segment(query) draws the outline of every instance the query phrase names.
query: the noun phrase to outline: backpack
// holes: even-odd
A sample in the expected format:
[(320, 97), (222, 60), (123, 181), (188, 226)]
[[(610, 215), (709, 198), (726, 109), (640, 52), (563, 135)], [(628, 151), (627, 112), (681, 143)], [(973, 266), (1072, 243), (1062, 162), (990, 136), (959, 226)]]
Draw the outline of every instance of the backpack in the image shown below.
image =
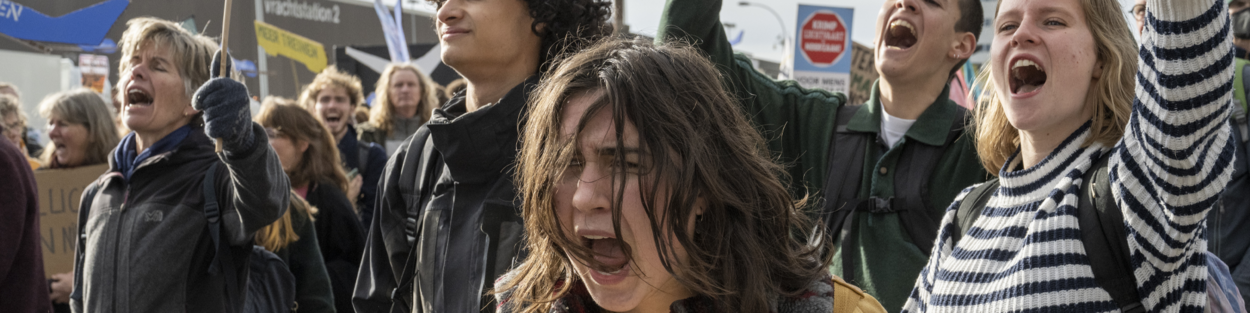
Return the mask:
[[(1122, 312), (1129, 313), (1145, 312), (1137, 287), (1131, 264), (1123, 215), (1112, 196), (1108, 165), (1111, 153), (1100, 156), (1082, 177), (1082, 185), (1078, 194), (1078, 223), (1081, 234), (1081, 242), (1085, 248), (1096, 283), (1109, 293)], [(1227, 266), (1209, 251), (1205, 253), (1208, 266), (1208, 294), (1210, 301), (1207, 308), (1208, 312), (1245, 312), (1244, 304), (1239, 301), (1230, 301), (1226, 295), (1239, 295)], [(995, 178), (972, 189), (964, 198), (956, 212), (953, 242), (958, 243), (961, 238), (980, 216), (989, 199), (999, 187), (999, 179)]]
[[(228, 244), (223, 244), (222, 234), (223, 226), (220, 221), (220, 212), (216, 198), (214, 181), (216, 169), (219, 163), (213, 163), (209, 168), (203, 182), (203, 190), (205, 202), (204, 211), (207, 219), (210, 233), (216, 252), (210, 264), (210, 273), (216, 275), (224, 275), (228, 302), (233, 303), (244, 302), (244, 312), (290, 312), (296, 308), (295, 298), (296, 280), (288, 267), (278, 256), (260, 246), (253, 245), (249, 254), (241, 258), (231, 248)], [(248, 278), (245, 292), (245, 299), (230, 299), (240, 289), (235, 279), (238, 270), (247, 271)], [(233, 262), (240, 259), (249, 260), (246, 268), (237, 266)]]

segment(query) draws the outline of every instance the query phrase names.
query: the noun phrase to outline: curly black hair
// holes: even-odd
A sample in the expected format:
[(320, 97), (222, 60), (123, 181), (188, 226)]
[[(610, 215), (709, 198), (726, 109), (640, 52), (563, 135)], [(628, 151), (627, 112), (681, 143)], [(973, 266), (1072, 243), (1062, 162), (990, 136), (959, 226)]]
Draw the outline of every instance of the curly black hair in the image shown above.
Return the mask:
[[(517, 0), (526, 2), (530, 15), (535, 20), (531, 25), (531, 31), (542, 38), (539, 72), (545, 72), (560, 56), (577, 52), (611, 33), (612, 27), (608, 20), (611, 15), (612, 0)], [(448, 0), (426, 0), (439, 8)]]

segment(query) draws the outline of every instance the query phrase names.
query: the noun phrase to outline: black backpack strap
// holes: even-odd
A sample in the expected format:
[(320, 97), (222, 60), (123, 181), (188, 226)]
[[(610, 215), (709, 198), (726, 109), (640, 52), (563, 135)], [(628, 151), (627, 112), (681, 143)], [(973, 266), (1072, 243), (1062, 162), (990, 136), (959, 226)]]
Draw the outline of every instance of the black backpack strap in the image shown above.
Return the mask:
[(958, 118), (952, 119), (948, 131), (948, 135), (942, 145), (934, 146), (918, 142), (904, 146), (894, 173), (894, 196), (889, 207), (884, 209), (877, 207), (874, 211), (886, 213), (897, 212), (901, 227), (913, 244), (926, 254), (931, 253), (946, 206), (934, 207), (929, 197), (930, 179), (940, 160), (950, 146), (964, 134), (964, 127), (967, 110), (957, 106)]
[(1112, 153), (1108, 151), (1098, 158), (1082, 178), (1082, 186), (1079, 196), (1078, 219), (1081, 232), (1081, 239), (1086, 251), (1097, 284), (1108, 292), (1124, 313), (1144, 312), (1131, 265), (1123, 214), (1118, 207), (1111, 192), (1111, 184), (1109, 180), (1109, 160)]
[(958, 243), (966, 232), (970, 229), (973, 224), (980, 216), (991, 197), (1000, 186), (998, 178), (994, 178), (974, 188), (964, 197), (957, 210), (955, 218), (955, 224), (956, 228), (952, 238), (952, 243)]
[[(368, 142), (358, 141), (357, 144), (358, 159), (357, 164), (358, 174), (362, 177), (368, 170), (369, 164), (369, 151), (372, 144)], [(350, 199), (354, 202), (357, 199)]]
[(1248, 126), (1248, 114), (1242, 106), (1236, 105), (1231, 105), (1230, 122), (1234, 132), (1240, 135), (1240, 143), (1243, 145), (1249, 141), (1250, 141), (1250, 126)]
[[(408, 138), (410, 151), (418, 144), (422, 145), (419, 163), (423, 165), (424, 173), (420, 181), (415, 182), (421, 191), (420, 197), (415, 200), (418, 205), (423, 205), (431, 200), (434, 187), (443, 170), (445, 165), (442, 161), (441, 154), (436, 150), (428, 128), (422, 127), (412, 136)], [(421, 308), (415, 308), (411, 307), (416, 286), (419, 282), (421, 274), (419, 260), (419, 245), (415, 241), (409, 248), (404, 268), (400, 272), (400, 280), (392, 292), (392, 300), (395, 305), (405, 308), (409, 311), (420, 312)], [(424, 214), (424, 208), (419, 212), (409, 212), (416, 215), (414, 235), (420, 237), (423, 230)], [(396, 160), (401, 163), (405, 160)]]
[[(202, 184), (204, 203), (204, 213), (208, 222), (208, 228), (215, 250), (213, 258), (210, 262), (209, 273), (221, 277), (226, 289), (225, 299), (228, 304), (241, 303), (245, 299), (231, 299), (238, 294), (237, 268), (234, 263), (234, 258), (228, 242), (223, 242), (222, 233), (221, 213), (215, 191), (215, 175), (220, 162), (214, 162), (207, 171)], [(234, 305), (228, 305), (227, 308), (234, 309)]]
[(824, 202), (821, 214), (823, 225), (834, 242), (839, 247), (845, 239), (847, 229), (846, 224), (853, 219), (853, 213), (858, 205), (859, 188), (863, 175), (862, 171), (864, 162), (865, 147), (869, 142), (864, 135), (848, 131), (846, 126), (863, 105), (844, 105), (838, 109), (836, 126), (830, 153), (829, 167), (823, 192)]

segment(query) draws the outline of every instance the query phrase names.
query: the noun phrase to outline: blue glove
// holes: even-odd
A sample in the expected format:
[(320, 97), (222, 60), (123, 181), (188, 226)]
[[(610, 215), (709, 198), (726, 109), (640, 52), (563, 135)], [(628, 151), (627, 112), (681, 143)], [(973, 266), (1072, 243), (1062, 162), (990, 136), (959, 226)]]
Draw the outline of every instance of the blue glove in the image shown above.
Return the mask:
[(202, 111), (205, 124), (205, 132), (209, 137), (222, 141), (224, 150), (228, 153), (244, 153), (252, 148), (254, 141), (254, 137), (249, 107), (250, 103), (246, 86), (239, 82), (228, 78), (219, 78), (221, 54), (219, 50), (214, 56), (210, 68), (212, 78), (197, 90), (193, 98), (193, 107), (197, 110)]

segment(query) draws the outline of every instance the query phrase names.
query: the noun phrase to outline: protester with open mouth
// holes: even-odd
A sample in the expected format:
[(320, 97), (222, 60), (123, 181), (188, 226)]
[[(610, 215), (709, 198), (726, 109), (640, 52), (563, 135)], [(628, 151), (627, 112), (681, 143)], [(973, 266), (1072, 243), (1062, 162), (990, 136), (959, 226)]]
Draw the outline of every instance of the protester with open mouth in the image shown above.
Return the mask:
[(360, 140), (354, 121), (354, 111), (364, 103), (364, 98), (360, 80), (354, 76), (342, 72), (333, 67), (328, 67), (309, 84), (300, 95), (299, 103), (324, 123), (337, 142), (337, 148), (344, 170), (355, 174), (349, 174), (349, 186), (346, 192), (348, 199), (352, 201), (362, 223), (366, 226), (372, 218), (378, 183), (387, 158), (386, 152), (379, 144)]
[[(1003, 0), (995, 11), (994, 39), (983, 79), (988, 87), (975, 114), (977, 148), (986, 170), (998, 169), (998, 179), (964, 192), (947, 212), (930, 260), (917, 280), (904, 312), (955, 312), (1050, 311), (1111, 312), (1140, 310), (1147, 312), (1201, 312), (1208, 306), (1206, 218), (1231, 175), (1234, 148), (1227, 123), (1232, 97), (1233, 52), (1225, 1), (1165, 0), (1147, 2), (1140, 50), (1135, 43), (1116, 0)], [(1107, 248), (1095, 248), (1086, 236), (1106, 234), (1106, 247), (1126, 246), (1128, 258), (1121, 260), (1129, 284), (1108, 284), (1098, 266), (1107, 262)], [(1086, 225), (1090, 214), (1111, 221), (1110, 228)], [(1087, 203), (1112, 202), (1097, 206), (1123, 216), (1118, 222)], [(964, 209), (965, 201), (972, 201), (981, 209)]]
[[(124, 91), (122, 120), (133, 132), (122, 139), (109, 157), (109, 170), (85, 189), (79, 210), (80, 233), (75, 254), (75, 276), (71, 305), (74, 312), (242, 312), (247, 287), (226, 291), (228, 285), (246, 284), (249, 271), (239, 270), (232, 276), (208, 270), (219, 251), (252, 251), (254, 232), (278, 219), (288, 206), (289, 184), (262, 128), (251, 121), (247, 88), (241, 83), (219, 75), (217, 44), (207, 37), (191, 34), (177, 23), (153, 18), (130, 19), (120, 41), (120, 79), (116, 87)], [(212, 182), (219, 213), (219, 237), (211, 234), (203, 182), (209, 169), (216, 168)], [(221, 143), (223, 153), (215, 153), (214, 141)], [(213, 237), (230, 248), (217, 249)]]
[[(566, 51), (579, 51), (587, 42), (608, 34), (609, 0), (431, 0), (437, 8), (436, 23), (442, 62), (455, 70), (467, 81), (467, 89), (433, 112), (429, 121), (404, 141), (390, 157), (379, 185), (377, 207), (371, 224), (353, 301), (356, 312), (494, 312), (494, 298), (486, 295), (492, 283), (527, 255), (519, 243), (523, 232), (517, 195), (512, 177), (528, 99), (540, 76)], [(395, 70), (394, 78), (407, 70)]]
[(371, 142), (384, 146), (388, 156), (394, 153), (402, 143), (420, 127), (431, 118), (432, 111), (439, 106), (440, 87), (415, 65), (407, 63), (388, 64), (377, 82), (375, 94), (376, 98), (370, 110), (369, 124), (361, 126), (361, 141)]
[[(502, 312), (885, 312), (872, 297), (828, 274), (830, 242), (819, 239), (820, 245), (806, 245), (799, 238), (824, 236), (800, 210), (806, 201), (792, 199), (781, 179), (785, 172), (769, 158), (763, 139), (734, 105), (734, 101), (722, 88), (715, 67), (692, 47), (656, 46), (643, 41), (608, 39), (563, 61), (538, 87), (522, 146), (518, 169), (529, 258), (495, 285)], [(834, 310), (835, 297), (839, 303), (846, 310)]]
[(99, 95), (88, 89), (81, 89), (48, 95), (40, 104), (40, 113), (48, 122), (48, 134), (51, 142), (43, 153), (43, 168), (55, 169), (94, 165), (107, 162), (110, 150), (117, 146), (119, 140), (109, 107)]
[(656, 40), (680, 38), (694, 42), (718, 65), (729, 88), (769, 142), (769, 148), (787, 167), (792, 193), (798, 199), (805, 191), (823, 202), (812, 216), (823, 221), (837, 248), (831, 271), (878, 298), (888, 311), (900, 310), (917, 275), (927, 260), (944, 210), (963, 187), (986, 180), (989, 175), (979, 166), (971, 138), (964, 130), (965, 110), (949, 98), (951, 78), (975, 50), (983, 18), (980, 0), (887, 0), (878, 15), (874, 44), (875, 68), (882, 76), (874, 85), (870, 99), (862, 105), (847, 103), (845, 95), (801, 87), (793, 81), (776, 81), (757, 72), (745, 56), (735, 56), (718, 16), (722, 0), (669, 0)]

